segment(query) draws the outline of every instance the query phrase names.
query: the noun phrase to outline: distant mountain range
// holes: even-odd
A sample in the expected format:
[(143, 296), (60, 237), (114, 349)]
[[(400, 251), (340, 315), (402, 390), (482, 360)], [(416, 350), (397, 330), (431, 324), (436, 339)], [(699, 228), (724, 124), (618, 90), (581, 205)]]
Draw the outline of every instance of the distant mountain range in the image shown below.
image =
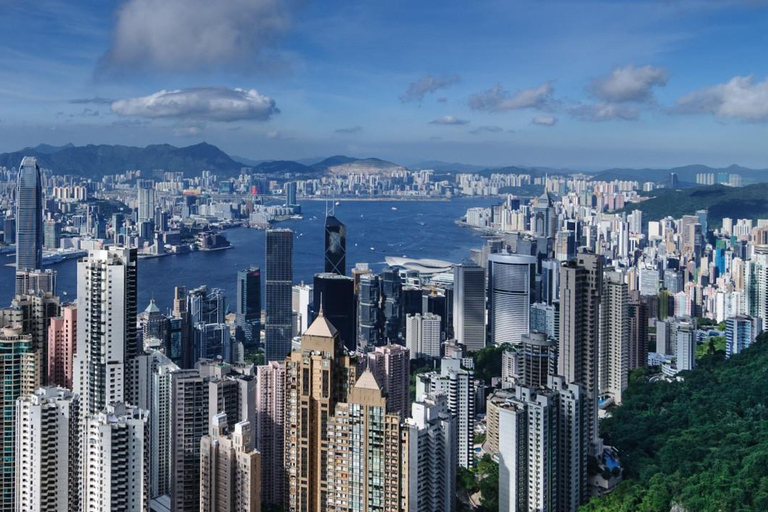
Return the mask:
[[(205, 169), (227, 176), (236, 176), (244, 166), (277, 178), (289, 173), (294, 177), (313, 177), (328, 174), (391, 172), (406, 169), (404, 165), (376, 158), (357, 158), (341, 155), (337, 155), (326, 158), (311, 158), (295, 160), (259, 160), (229, 155), (217, 147), (206, 142), (185, 147), (177, 147), (167, 144), (151, 145), (143, 148), (118, 145), (53, 146), (44, 144), (14, 152), (0, 154), (0, 166), (16, 168), (24, 156), (35, 156), (42, 167), (63, 174), (72, 174), (98, 178), (107, 174), (121, 173), (127, 170), (138, 169), (149, 171), (160, 169), (172, 171), (184, 171), (191, 175), (197, 175)], [(768, 181), (768, 170), (756, 170), (735, 165), (725, 168), (714, 168), (703, 165), (691, 165), (666, 169), (646, 169), (614, 168), (590, 174), (596, 179), (603, 180), (621, 179), (660, 182), (668, 180), (669, 174), (675, 172), (682, 187), (694, 185), (698, 173), (739, 173), (746, 184)], [(407, 167), (411, 169), (432, 169), (439, 173), (473, 172), (489, 176), (493, 174), (529, 173), (535, 176), (569, 174), (575, 170), (522, 166), (492, 167), (461, 163), (432, 160), (419, 162)]]

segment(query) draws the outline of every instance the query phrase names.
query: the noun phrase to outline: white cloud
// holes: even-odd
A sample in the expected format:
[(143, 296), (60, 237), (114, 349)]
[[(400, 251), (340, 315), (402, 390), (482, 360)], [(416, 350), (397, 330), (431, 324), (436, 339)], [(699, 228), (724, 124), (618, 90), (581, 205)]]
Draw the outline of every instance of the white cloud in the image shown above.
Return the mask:
[(571, 115), (582, 120), (595, 122), (616, 120), (633, 121), (638, 119), (639, 113), (638, 109), (634, 107), (622, 104), (603, 102), (604, 103), (582, 105), (575, 107), (570, 110)]
[(535, 88), (517, 90), (514, 94), (507, 91), (499, 84), (497, 84), (489, 90), (471, 95), (469, 99), (469, 107), (474, 110), (481, 110), (495, 112), (531, 108), (536, 109), (545, 108), (551, 103), (554, 90), (551, 82), (546, 82)]
[(164, 71), (183, 71), (209, 68), (230, 67), (240, 69), (253, 64), (263, 50), (268, 48), (290, 27), (292, 0), (127, 0), (118, 10), (112, 45), (103, 58), (101, 65), (109, 67), (148, 68)]
[(404, 103), (414, 101), (421, 102), (426, 95), (451, 86), (459, 81), (459, 75), (446, 75), (438, 77), (426, 73), (423, 77), (410, 84), (408, 89), (399, 99)]
[(768, 121), (768, 78), (760, 82), (756, 82), (753, 76), (737, 76), (725, 83), (695, 91), (678, 99), (676, 105), (675, 112), (697, 114), (704, 113), (711, 114), (721, 118), (730, 119), (738, 119), (755, 122)]
[(123, 116), (150, 118), (183, 118), (212, 121), (227, 121), (250, 120), (265, 121), (280, 112), (272, 98), (262, 95), (255, 90), (216, 88), (195, 88), (180, 90), (162, 90), (148, 96), (118, 100), (111, 104), (112, 111)]
[(558, 118), (553, 116), (545, 115), (541, 115), (533, 118), (531, 122), (536, 125), (547, 126), (554, 126), (558, 122)]
[(346, 135), (359, 133), (364, 129), (360, 126), (355, 126), (351, 127), (341, 128), (334, 130), (335, 133), (340, 134), (348, 134)]
[(434, 120), (429, 122), (430, 124), (443, 125), (465, 125), (469, 123), (469, 120), (457, 118), (456, 116), (447, 115)]
[(653, 88), (666, 86), (670, 74), (663, 68), (649, 65), (637, 68), (632, 63), (626, 66), (614, 68), (609, 76), (593, 80), (590, 91), (599, 99), (605, 102), (617, 103), (628, 102), (647, 102), (653, 99)]
[(474, 129), (469, 131), (470, 134), (476, 135), (484, 133), (498, 133), (503, 132), (503, 128), (498, 126), (492, 125), (490, 126), (480, 126)]

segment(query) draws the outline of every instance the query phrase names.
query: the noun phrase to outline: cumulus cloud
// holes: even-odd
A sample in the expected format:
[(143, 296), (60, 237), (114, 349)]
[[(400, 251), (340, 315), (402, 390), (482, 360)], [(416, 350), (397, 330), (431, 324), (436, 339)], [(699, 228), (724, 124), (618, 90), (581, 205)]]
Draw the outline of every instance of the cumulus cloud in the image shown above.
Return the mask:
[(435, 76), (425, 73), (425, 75), (416, 81), (412, 82), (406, 92), (399, 99), (404, 103), (414, 101), (421, 102), (426, 95), (451, 86), (459, 81), (459, 75), (453, 75)]
[(492, 125), (490, 126), (480, 126), (474, 129), (467, 132), (474, 135), (485, 133), (500, 133), (504, 129), (498, 126)]
[(355, 134), (359, 133), (364, 129), (360, 126), (355, 126), (351, 127), (341, 128), (334, 130), (335, 133), (340, 134)]
[(639, 115), (639, 111), (637, 108), (624, 104), (604, 102), (596, 104), (586, 104), (575, 107), (570, 110), (571, 115), (579, 119), (586, 121), (598, 122), (616, 120), (633, 121), (638, 119)]
[(111, 47), (103, 57), (101, 63), (102, 67), (131, 68), (148, 68), (164, 71), (185, 71), (215, 67), (230, 67), (241, 69), (254, 64), (264, 50), (269, 49), (289, 28), (294, 0), (127, 0), (117, 12)]
[(664, 68), (652, 66), (635, 67), (633, 63), (626, 66), (614, 68), (608, 76), (594, 79), (590, 88), (593, 95), (602, 101), (614, 103), (633, 102), (641, 103), (651, 101), (653, 97), (653, 87), (663, 87), (668, 83), (669, 73)]
[(456, 116), (447, 115), (434, 120), (429, 122), (430, 124), (443, 125), (465, 125), (469, 123), (469, 120), (457, 118)]
[(531, 122), (536, 125), (545, 126), (554, 126), (558, 122), (558, 118), (553, 116), (547, 115), (541, 115), (533, 118)]
[(726, 119), (737, 119), (754, 122), (768, 121), (768, 78), (760, 82), (756, 82), (753, 76), (737, 76), (725, 83), (695, 91), (678, 99), (674, 110), (681, 113), (698, 114), (709, 114)]
[(199, 88), (178, 90), (163, 90), (147, 96), (120, 100), (113, 102), (111, 108), (114, 113), (124, 116), (150, 118), (181, 118), (224, 122), (244, 120), (266, 121), (279, 112), (273, 99), (260, 94), (255, 89)]
[(507, 92), (499, 83), (486, 91), (471, 95), (468, 102), (470, 108), (474, 110), (480, 110), (494, 112), (523, 109), (538, 109), (547, 107), (551, 103), (554, 90), (551, 82), (546, 82), (535, 88), (517, 90), (513, 93)]

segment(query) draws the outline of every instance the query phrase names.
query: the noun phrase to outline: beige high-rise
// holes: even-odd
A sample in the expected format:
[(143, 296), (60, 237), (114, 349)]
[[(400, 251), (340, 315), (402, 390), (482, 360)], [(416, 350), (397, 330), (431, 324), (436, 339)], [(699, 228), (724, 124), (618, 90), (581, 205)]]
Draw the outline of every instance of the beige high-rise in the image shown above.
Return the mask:
[(622, 275), (617, 272), (609, 272), (605, 274), (602, 303), (600, 338), (599, 393), (612, 396), (616, 404), (621, 404), (623, 392), (627, 388), (629, 368), (629, 332), (628, 309), (628, 291)]

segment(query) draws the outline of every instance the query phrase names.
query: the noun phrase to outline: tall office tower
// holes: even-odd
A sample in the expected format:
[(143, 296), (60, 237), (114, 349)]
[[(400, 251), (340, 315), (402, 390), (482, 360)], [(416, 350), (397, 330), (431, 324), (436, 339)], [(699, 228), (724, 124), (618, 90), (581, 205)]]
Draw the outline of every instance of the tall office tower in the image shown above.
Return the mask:
[(194, 355), (195, 360), (206, 359), (214, 359), (218, 357), (229, 363), (237, 362), (242, 354), (233, 346), (230, 329), (228, 325), (224, 323), (206, 324), (200, 323), (195, 325), (192, 333), (193, 337)]
[(15, 455), (17, 476), (16, 498), (18, 512), (52, 511), (75, 512), (79, 509), (79, 477), (80, 449), (79, 442), (79, 396), (62, 387), (43, 387), (31, 394), (22, 396), (16, 402), (17, 417), (16, 450)]
[(549, 304), (542, 302), (531, 304), (530, 309), (530, 331), (534, 330), (546, 333), (551, 338), (559, 339), (559, 330), (560, 326), (559, 315), (559, 301), (555, 301)]
[(473, 447), (475, 408), (474, 396), (473, 375), (472, 371), (461, 368), (461, 360), (444, 358), (441, 361), (441, 373), (433, 372), (418, 375), (416, 382), (416, 400), (420, 401), (429, 394), (445, 393), (448, 398), (448, 408), (457, 419), (457, 456), (458, 464), (465, 468), (471, 468), (474, 464), (474, 452)]
[(16, 270), (37, 270), (42, 268), (42, 249), (44, 244), (42, 184), (40, 170), (35, 157), (24, 157), (19, 168), (16, 195)]
[(283, 505), (285, 479), (283, 455), (284, 444), (285, 406), (285, 396), (286, 374), (284, 365), (280, 362), (273, 361), (256, 367), (256, 422), (255, 433), (256, 448), (261, 454), (261, 479), (262, 501), (267, 504), (278, 506)]
[(51, 386), (58, 386), (72, 390), (73, 376), (73, 360), (76, 349), (77, 321), (77, 307), (74, 303), (61, 306), (61, 316), (51, 318), (48, 330), (47, 384)]
[(405, 420), (404, 429), (407, 433), (404, 459), (407, 469), (407, 482), (406, 493), (408, 505), (407, 512), (453, 512), (455, 508), (455, 489), (457, 461), (457, 445), (456, 418), (449, 412), (446, 395), (439, 394), (425, 397), (422, 401), (413, 403), (411, 417)]
[(540, 301), (549, 305), (558, 300), (559, 296), (559, 275), (561, 262), (555, 259), (546, 259), (541, 262), (541, 271), (540, 286), (538, 295)]
[(520, 345), (520, 359), (522, 363), (522, 368), (520, 374), (520, 382), (522, 386), (530, 387), (534, 388), (546, 386), (550, 375), (554, 375), (557, 370), (557, 342), (544, 333), (535, 331), (530, 333), (522, 335)]
[(459, 264), (454, 267), (453, 327), (455, 340), (465, 345), (468, 351), (478, 351), (486, 346), (485, 324), (485, 269), (476, 265)]
[(648, 350), (648, 334), (649, 308), (647, 302), (641, 300), (637, 301), (632, 300), (628, 305), (629, 333), (629, 372), (639, 367), (647, 366)]
[(513, 512), (551, 510), (575, 512), (585, 498), (587, 475), (585, 429), (583, 418), (583, 399), (580, 386), (566, 383), (561, 377), (551, 377), (548, 387), (536, 389), (520, 386), (515, 388), (515, 396), (499, 407), (499, 509)]
[(174, 287), (174, 296), (169, 338), (170, 338), (170, 353), (166, 354), (178, 365), (182, 368), (190, 368), (194, 367), (194, 352), (190, 342), (192, 334), (191, 329), (191, 319), (188, 310), (188, 297), (186, 287), (177, 287)]
[(265, 348), (267, 361), (283, 360), (291, 350), (292, 318), (291, 300), (293, 280), (293, 268), (292, 264), (293, 250), (293, 231), (289, 229), (268, 229), (266, 233), (266, 328)]
[(406, 316), (406, 345), (410, 351), (411, 355), (414, 359), (425, 358), (440, 358), (441, 334), (440, 330), (441, 320), (439, 316), (431, 313), (427, 313), (423, 315), (418, 314)]
[(557, 230), (557, 220), (553, 201), (548, 192), (544, 192), (541, 196), (534, 200), (531, 210), (531, 229), (536, 237), (549, 238), (554, 237)]
[(444, 334), (448, 338), (453, 338), (453, 304), (452, 300), (453, 294), (453, 289), (439, 289), (433, 288), (430, 292), (422, 295), (422, 312), (437, 314), (441, 319), (441, 335)]
[(396, 342), (401, 340), (402, 336), (403, 323), (402, 310), (402, 280), (398, 269), (390, 267), (385, 267), (381, 273), (381, 299), (384, 321), (383, 335), (389, 342)]
[(536, 260), (534, 256), (503, 254), (491, 254), (488, 260), (488, 319), (491, 343), (498, 346), (504, 343), (516, 344), (520, 342), (520, 336), (530, 331), (529, 325), (530, 319), (530, 305), (534, 298)]
[(251, 424), (247, 421), (236, 422), (230, 427), (226, 413), (219, 413), (211, 419), (210, 434), (203, 437), (200, 443), (201, 460), (200, 477), (200, 512), (257, 512), (261, 510), (260, 474), (261, 468), (260, 453), (251, 447)]
[(332, 440), (327, 450), (327, 462), (324, 467), (328, 483), (325, 492), (321, 491), (319, 506), (308, 510), (380, 510), (384, 512), (400, 512), (402, 491), (404, 481), (401, 444), (400, 414), (386, 413), (386, 398), (372, 373), (365, 370), (351, 389), (345, 402), (340, 402), (335, 405), (333, 416), (328, 418), (327, 436)]
[(692, 370), (696, 365), (696, 344), (695, 323), (684, 321), (676, 322), (676, 353), (677, 371), (683, 371)]
[(237, 342), (242, 343), (246, 352), (251, 352), (258, 347), (260, 340), (261, 302), (261, 273), (259, 267), (249, 267), (238, 272), (237, 279), (236, 335)]
[(313, 317), (317, 316), (319, 310), (322, 306), (324, 316), (339, 332), (340, 339), (345, 347), (351, 352), (355, 351), (357, 347), (357, 338), (355, 334), (356, 308), (354, 292), (354, 283), (353, 278), (333, 273), (320, 273), (314, 275), (313, 296)]
[(56, 296), (57, 275), (56, 271), (49, 269), (43, 270), (17, 270), (15, 274), (15, 295), (46, 293), (50, 293)]
[(137, 305), (137, 254), (135, 249), (113, 248), (106, 250), (91, 250), (87, 256), (78, 261), (77, 327), (77, 344), (74, 361), (74, 391), (80, 395), (82, 402), (82, 409), (85, 414), (93, 414), (103, 411), (108, 404), (120, 402), (136, 404), (138, 391), (135, 358), (141, 351), (136, 329)]
[(208, 413), (209, 389), (207, 379), (203, 377), (198, 369), (189, 369), (171, 373), (171, 466), (172, 470), (171, 483), (171, 510), (178, 512), (198, 512), (200, 504), (199, 484), (200, 458), (200, 439), (208, 433), (209, 421)]
[(752, 317), (744, 315), (737, 315), (726, 319), (726, 357), (729, 358), (734, 355), (739, 353), (749, 347), (755, 339), (757, 333), (756, 320)]
[(326, 273), (332, 273), (342, 275), (346, 275), (346, 225), (331, 214), (326, 216), (324, 234), (324, 268)]
[(20, 326), (5, 326), (0, 333), (0, 375), (2, 375), (2, 392), (0, 398), (0, 450), (4, 457), (0, 458), (0, 511), (15, 511), (16, 468), (15, 460), (16, 440), (16, 401), (19, 397), (33, 393), (40, 385), (40, 357), (35, 350), (32, 336), (23, 334)]
[(219, 288), (214, 288), (209, 290), (206, 286), (201, 286), (190, 291), (188, 296), (187, 305), (187, 310), (190, 316), (190, 323), (193, 327), (198, 324), (209, 324), (224, 323), (226, 314), (226, 300), (224, 290)]
[(587, 402), (588, 438), (596, 454), (599, 448), (597, 406), (598, 393), (600, 317), (600, 307), (603, 284), (603, 256), (580, 252), (577, 259), (564, 263), (561, 268), (560, 287), (560, 334), (558, 354), (558, 375), (562, 375), (567, 382), (581, 385), (585, 402)]
[(297, 182), (286, 182), (284, 188), (285, 186), (286, 200), (286, 205), (298, 205), (297, 198)]
[(179, 367), (163, 354), (156, 350), (137, 356), (137, 362), (139, 370), (139, 390), (138, 407), (149, 412), (148, 425), (148, 454), (149, 494), (150, 500), (170, 493), (171, 471), (171, 413), (172, 409), (171, 396), (171, 379), (172, 373), (178, 371)]
[(402, 345), (389, 345), (376, 347), (373, 351), (368, 353), (368, 366), (387, 397), (387, 412), (400, 414), (402, 419), (407, 415), (409, 400), (410, 358), (410, 350)]
[(293, 333), (294, 337), (299, 336), (306, 330), (311, 322), (312, 316), (311, 305), (313, 297), (313, 289), (311, 285), (306, 285), (302, 282), (301, 284), (292, 286), (292, 311), (295, 321), (295, 327)]
[(612, 396), (616, 404), (621, 404), (623, 393), (628, 384), (630, 356), (630, 329), (628, 313), (628, 296), (627, 285), (619, 272), (606, 272), (604, 276), (600, 318), (599, 361), (599, 370), (598, 385), (600, 394), (608, 394)]
[(137, 223), (139, 224), (146, 221), (152, 221), (154, 217), (156, 198), (156, 192), (153, 180), (137, 180)]
[(424, 312), (423, 309), (424, 302), (423, 297), (424, 290), (419, 286), (408, 285), (403, 287), (403, 291), (402, 295), (403, 299), (403, 316), (405, 317), (419, 313), (420, 314)]
[(325, 497), (333, 484), (328, 481), (327, 467), (324, 463), (331, 460), (331, 445), (326, 441), (328, 420), (335, 410), (336, 404), (345, 400), (355, 380), (356, 366), (344, 352), (337, 330), (328, 321), (321, 312), (301, 338), (301, 349), (290, 353), (285, 361), (286, 375), (285, 401), (284, 466), (287, 475), (284, 508), (288, 510), (315, 512), (325, 509)]
[(381, 289), (379, 276), (369, 273), (360, 276), (358, 294), (358, 318), (357, 347), (362, 351), (369, 350), (379, 344), (381, 337), (381, 331), (383, 326), (382, 315), (380, 307)]
[(149, 501), (148, 476), (148, 413), (136, 407), (121, 403), (114, 403), (107, 406), (104, 411), (88, 416), (85, 425), (82, 459), (82, 497), (80, 511), (85, 512), (143, 512), (148, 510)]
[(187, 306), (187, 294), (186, 287), (182, 286), (175, 286), (174, 289), (174, 296), (172, 314), (175, 317), (181, 317), (185, 315), (188, 311)]
[(46, 221), (44, 224), (44, 247), (50, 250), (54, 250), (59, 248), (61, 233), (61, 223), (57, 221)]

